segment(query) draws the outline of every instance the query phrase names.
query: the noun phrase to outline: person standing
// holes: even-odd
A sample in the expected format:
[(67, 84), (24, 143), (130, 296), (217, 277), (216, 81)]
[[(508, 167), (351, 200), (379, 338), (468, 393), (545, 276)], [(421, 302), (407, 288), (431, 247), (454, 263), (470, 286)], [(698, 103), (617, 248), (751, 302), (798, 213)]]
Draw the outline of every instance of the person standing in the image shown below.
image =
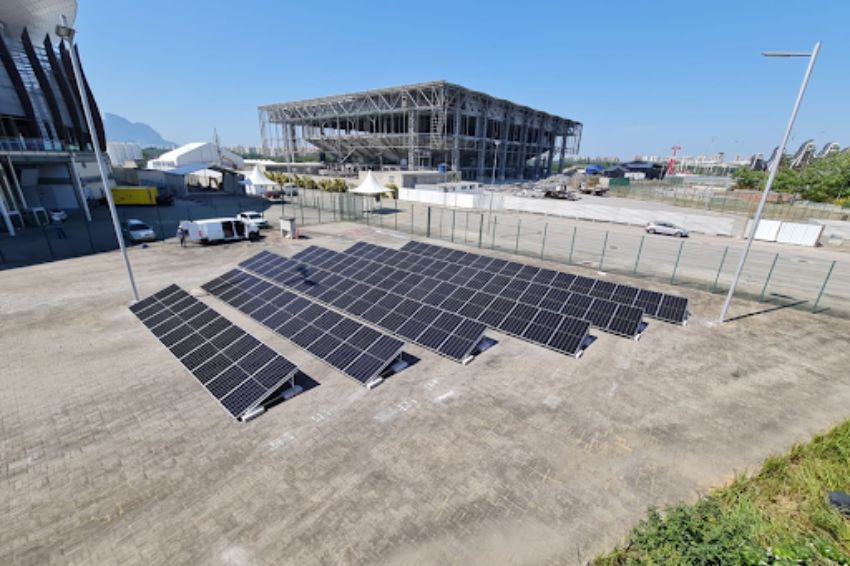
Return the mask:
[(185, 247), (186, 233), (187, 231), (181, 226), (179, 226), (178, 229), (177, 233), (181, 247)]

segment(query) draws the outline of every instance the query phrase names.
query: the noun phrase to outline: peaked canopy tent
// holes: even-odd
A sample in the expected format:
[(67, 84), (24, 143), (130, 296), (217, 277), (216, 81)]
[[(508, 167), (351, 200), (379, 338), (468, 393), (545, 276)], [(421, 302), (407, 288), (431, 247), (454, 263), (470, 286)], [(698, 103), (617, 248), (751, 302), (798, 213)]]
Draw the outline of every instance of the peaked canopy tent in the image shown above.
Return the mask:
[(259, 165), (255, 165), (253, 169), (245, 178), (241, 183), (245, 186), (245, 193), (258, 196), (263, 196), (270, 187), (278, 186), (280, 184), (268, 178), (259, 167)]
[(375, 200), (380, 201), (380, 197), (385, 194), (391, 194), (392, 191), (383, 186), (376, 180), (371, 171), (369, 171), (363, 182), (357, 187), (348, 191), (349, 193), (358, 194), (366, 196), (371, 196), (375, 197)]

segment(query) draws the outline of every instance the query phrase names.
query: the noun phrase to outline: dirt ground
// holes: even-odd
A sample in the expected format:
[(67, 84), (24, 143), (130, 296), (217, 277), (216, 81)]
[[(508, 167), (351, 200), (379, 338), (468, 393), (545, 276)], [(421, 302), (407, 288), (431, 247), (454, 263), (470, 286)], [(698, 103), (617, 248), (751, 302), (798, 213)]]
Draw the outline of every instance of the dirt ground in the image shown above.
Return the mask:
[[(464, 367), (408, 344), (406, 351), (420, 360), (370, 392), (212, 296), (201, 299), (299, 365), (319, 386), (275, 407), (249, 423), (234, 422), (129, 312), (129, 289), (118, 253), (112, 252), (0, 272), (0, 455), (0, 564), (483, 564), (578, 564), (618, 542), (650, 506), (690, 499), (849, 416), (850, 399), (847, 344), (850, 321), (744, 301), (735, 302), (732, 323), (716, 325), (722, 296), (642, 281), (637, 284), (689, 296), (693, 315), (686, 328), (652, 321), (639, 343), (594, 331), (598, 339), (579, 361), (491, 331), (498, 344)], [(362, 225), (340, 223), (307, 228), (308, 239), (289, 243), (272, 234), (262, 242), (182, 249), (171, 240), (130, 251), (142, 296), (176, 283), (191, 291), (263, 248), (287, 255), (312, 244), (341, 250), (359, 239), (399, 247), (406, 238)]]

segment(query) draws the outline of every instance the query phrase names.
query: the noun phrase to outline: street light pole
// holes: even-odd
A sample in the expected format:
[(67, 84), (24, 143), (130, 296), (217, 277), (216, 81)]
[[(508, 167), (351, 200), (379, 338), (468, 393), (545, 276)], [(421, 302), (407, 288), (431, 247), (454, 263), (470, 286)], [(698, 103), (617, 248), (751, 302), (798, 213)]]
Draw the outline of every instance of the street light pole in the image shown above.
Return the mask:
[(811, 53), (783, 52), (765, 52), (761, 55), (768, 57), (809, 57), (809, 62), (802, 83), (775, 159), (771, 166), (765, 188), (758, 205), (747, 240), (744, 250), (741, 256), (733, 279), (723, 305), (719, 320), (720, 324), (725, 322), (727, 313), (731, 303), (735, 290), (741, 275), (771, 189), (795, 121), (815, 63), (822, 44), (817, 41)]
[(63, 40), (68, 41), (71, 61), (85, 117), (101, 178), (103, 189), (109, 208), (115, 233), (122, 255), (134, 300), (136, 303), (140, 300), (122, 233), (111, 191), (105, 166), (96, 133), (81, 70), (78, 55), (73, 42), (75, 30), (67, 25), (67, 18), (63, 15), (61, 25), (56, 26), (56, 33)]

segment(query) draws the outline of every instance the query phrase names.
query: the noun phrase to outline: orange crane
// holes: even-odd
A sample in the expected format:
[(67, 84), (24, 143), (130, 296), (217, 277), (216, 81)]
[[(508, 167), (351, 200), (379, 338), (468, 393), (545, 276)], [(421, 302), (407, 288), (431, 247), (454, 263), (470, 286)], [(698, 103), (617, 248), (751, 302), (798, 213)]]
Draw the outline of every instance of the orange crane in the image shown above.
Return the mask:
[(671, 147), (672, 153), (668, 161), (666, 175), (673, 175), (676, 163), (676, 158), (678, 151), (682, 150), (681, 146), (675, 145)]

